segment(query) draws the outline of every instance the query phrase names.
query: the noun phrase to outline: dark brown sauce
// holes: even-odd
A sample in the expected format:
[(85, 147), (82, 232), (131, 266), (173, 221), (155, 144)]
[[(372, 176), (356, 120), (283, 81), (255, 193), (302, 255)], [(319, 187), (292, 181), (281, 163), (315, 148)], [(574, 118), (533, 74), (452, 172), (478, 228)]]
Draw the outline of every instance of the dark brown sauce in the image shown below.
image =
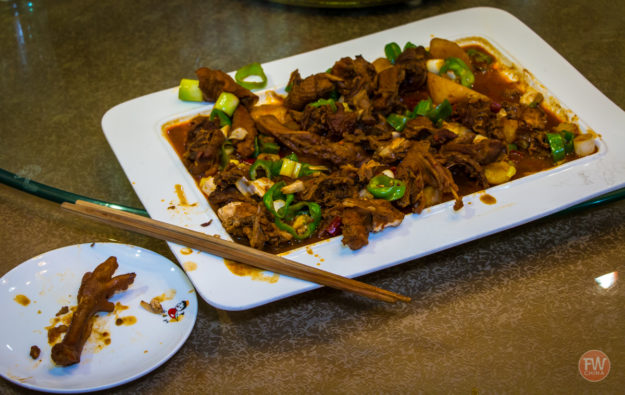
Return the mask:
[(519, 84), (508, 80), (497, 71), (489, 68), (486, 71), (474, 73), (475, 77), (475, 82), (473, 88), (474, 90), (484, 94), (493, 100), (500, 103), (506, 100), (506, 93), (515, 90), (520, 91)]
[(192, 123), (188, 122), (184, 122), (170, 126), (165, 131), (165, 135), (176, 152), (180, 158), (183, 156), (184, 150), (184, 145), (187, 138), (188, 133), (192, 128)]

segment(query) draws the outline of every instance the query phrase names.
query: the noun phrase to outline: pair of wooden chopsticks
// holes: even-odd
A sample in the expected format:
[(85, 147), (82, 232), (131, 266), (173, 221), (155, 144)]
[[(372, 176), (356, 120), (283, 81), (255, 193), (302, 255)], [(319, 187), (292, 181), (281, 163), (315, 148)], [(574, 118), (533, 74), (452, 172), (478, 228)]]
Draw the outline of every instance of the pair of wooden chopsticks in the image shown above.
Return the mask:
[(75, 204), (64, 202), (62, 208), (114, 226), (164, 240), (169, 241), (262, 269), (309, 281), (374, 299), (393, 303), (397, 301), (409, 302), (410, 298), (405, 296), (296, 262), (291, 260), (230, 241), (173, 225), (167, 223), (88, 202), (77, 200)]

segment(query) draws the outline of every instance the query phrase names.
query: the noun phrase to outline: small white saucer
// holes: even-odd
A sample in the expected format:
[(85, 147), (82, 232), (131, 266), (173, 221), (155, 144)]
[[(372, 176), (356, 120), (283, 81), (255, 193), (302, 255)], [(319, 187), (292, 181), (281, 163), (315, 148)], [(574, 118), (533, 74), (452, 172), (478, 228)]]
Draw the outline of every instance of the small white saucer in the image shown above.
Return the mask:
[[(190, 281), (179, 267), (161, 255), (135, 246), (113, 243), (90, 243), (61, 248), (43, 254), (24, 262), (0, 278), (0, 304), (3, 308), (3, 323), (0, 327), (0, 375), (8, 380), (26, 388), (61, 393), (85, 392), (105, 389), (126, 383), (149, 373), (173, 356), (184, 343), (193, 329), (198, 309), (196, 293)], [(66, 367), (58, 367), (51, 360), (46, 328), (54, 324), (55, 315), (64, 306), (77, 306), (76, 298), (83, 274), (92, 270), (110, 256), (116, 256), (119, 266), (114, 275), (136, 272), (134, 283), (125, 291), (119, 292), (108, 300), (119, 304), (113, 313), (97, 313), (92, 333), (83, 350), (80, 363)], [(156, 297), (161, 297), (164, 315), (147, 312), (139, 303), (143, 300), (147, 302)], [(38, 346), (42, 354), (34, 360), (29, 354), (32, 345)]]

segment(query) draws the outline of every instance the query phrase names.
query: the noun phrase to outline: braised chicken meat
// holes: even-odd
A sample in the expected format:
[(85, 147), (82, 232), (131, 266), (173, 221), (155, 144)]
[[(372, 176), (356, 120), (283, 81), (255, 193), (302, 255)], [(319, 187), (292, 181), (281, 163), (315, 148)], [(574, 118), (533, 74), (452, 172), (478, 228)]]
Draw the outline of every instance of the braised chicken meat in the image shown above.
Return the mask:
[[(541, 93), (507, 77), (497, 57), (480, 45), (463, 46), (441, 38), (434, 38), (428, 48), (409, 43), (402, 49), (393, 42), (385, 48), (386, 57), (369, 61), (361, 56), (339, 58), (328, 70), (305, 76), (293, 70), (284, 92), (271, 94), (272, 101), (260, 101), (256, 94), (238, 84), (226, 73), (204, 67), (196, 72), (204, 98), (217, 103), (210, 115), (198, 115), (189, 121), (169, 126), (166, 132), (189, 172), (194, 177), (229, 234), (238, 242), (271, 252), (279, 252), (322, 239), (342, 235), (343, 244), (354, 250), (367, 246), (369, 233), (400, 225), (405, 215), (420, 213), (428, 207), (451, 200), (455, 211), (463, 208), (463, 196), (594, 153), (594, 144), (582, 146), (590, 138), (577, 125), (555, 115), (545, 104)], [(234, 105), (217, 106), (229, 98), (234, 99)]]

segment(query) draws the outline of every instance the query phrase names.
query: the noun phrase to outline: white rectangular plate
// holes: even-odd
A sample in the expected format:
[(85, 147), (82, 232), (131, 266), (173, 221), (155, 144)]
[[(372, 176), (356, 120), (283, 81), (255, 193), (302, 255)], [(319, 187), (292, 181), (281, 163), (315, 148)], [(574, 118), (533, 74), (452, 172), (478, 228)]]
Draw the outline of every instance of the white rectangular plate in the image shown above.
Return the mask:
[[(531, 71), (533, 75), (563, 107), (579, 117), (580, 123), (600, 134), (598, 153), (545, 172), (539, 173), (487, 190), (498, 202), (493, 205), (482, 204), (477, 193), (464, 197), (465, 207), (454, 212), (451, 202), (435, 206), (418, 215), (407, 215), (401, 225), (370, 236), (369, 245), (355, 252), (341, 245), (340, 237), (288, 252), (287, 258), (348, 277), (354, 277), (382, 269), (531, 221), (625, 186), (625, 113), (594, 87), (563, 58), (537, 35), (512, 15), (494, 8), (473, 8), (426, 19), (321, 49), (264, 64), (269, 90), (283, 89), (292, 70), (298, 69), (303, 77), (324, 70), (342, 57), (360, 55), (370, 61), (382, 56), (384, 44), (394, 41), (402, 44), (408, 41), (426, 46), (434, 36), (450, 39), (478, 36), (486, 39), (519, 66)], [(229, 239), (216, 216), (162, 133), (163, 124), (211, 109), (206, 103), (190, 103), (177, 100), (177, 88), (171, 88), (119, 104), (105, 114), (102, 121), (104, 133), (140, 199), (152, 218)], [(315, 288), (315, 284), (283, 276), (276, 281), (269, 281), (270, 274), (261, 279), (233, 274), (219, 257), (187, 249), (171, 242), (170, 247), (192, 281), (201, 297), (217, 308), (228, 310), (248, 309)], [(182, 206), (175, 185), (182, 187), (187, 204)], [(212, 220), (209, 226), (201, 226)]]

